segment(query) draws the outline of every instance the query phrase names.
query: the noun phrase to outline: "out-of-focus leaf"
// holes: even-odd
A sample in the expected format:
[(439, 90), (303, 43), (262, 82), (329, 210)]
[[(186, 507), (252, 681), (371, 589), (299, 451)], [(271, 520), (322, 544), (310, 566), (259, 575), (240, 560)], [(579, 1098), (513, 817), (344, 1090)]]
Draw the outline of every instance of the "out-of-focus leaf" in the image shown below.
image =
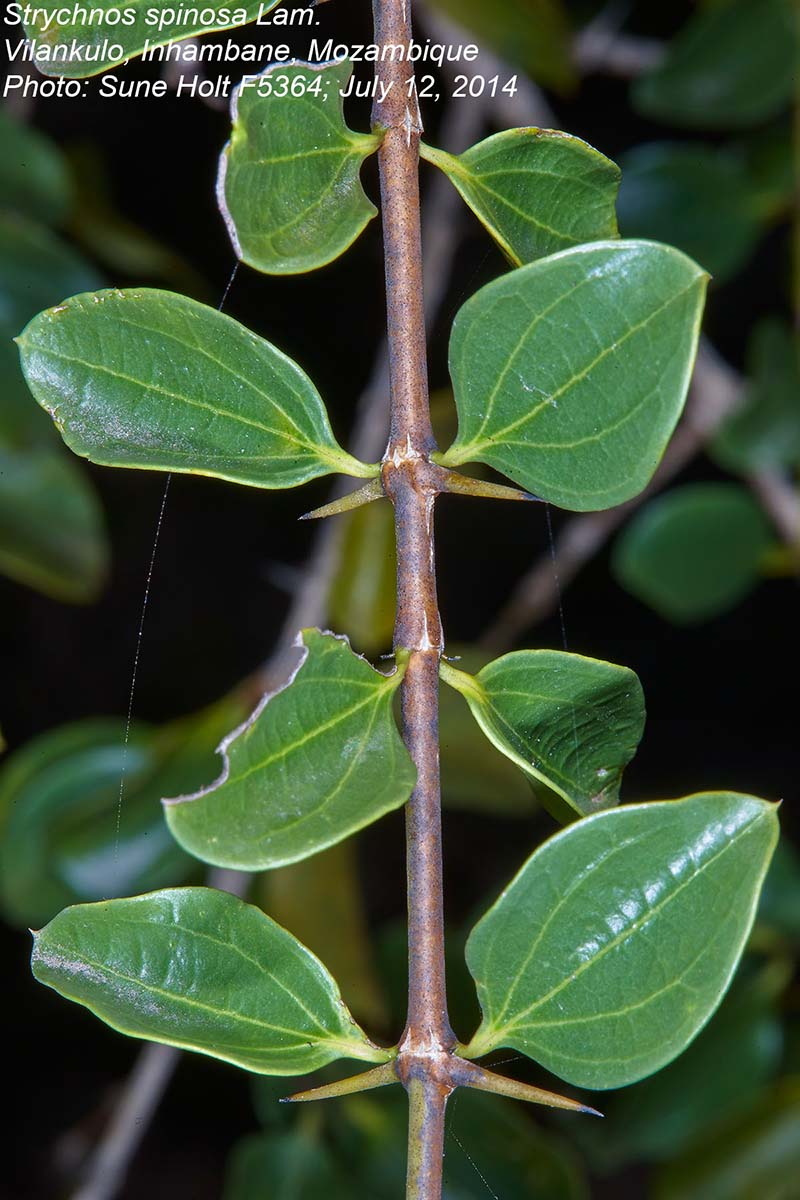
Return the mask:
[(343, 1057), (372, 1062), (388, 1062), (392, 1053), (375, 1046), (353, 1021), (328, 970), (302, 944), (260, 910), (225, 892), (205, 888), (176, 888), (136, 897), (67, 908), (35, 935), (32, 962), (35, 978), (88, 1008), (109, 1025), (129, 1035), (198, 1051), (256, 1072), (276, 1075), (301, 1074)]
[[(572, 58), (569, 25), (565, 10), (560, 0), (480, 0), (433, 0), (432, 8), (439, 10), (474, 34), (479, 42), (492, 47), (503, 60), (520, 66), (538, 82), (560, 91), (568, 90), (575, 82), (575, 70)], [(501, 77), (498, 83), (501, 87), (508, 81)]]
[[(537, 811), (537, 798), (530, 780), (521, 774), (511, 761), (490, 743), (476, 737), (474, 720), (468, 708), (453, 688), (440, 688), (440, 704), (439, 721), (443, 804), (451, 809), (480, 812), (500, 817), (528, 817)], [(448, 654), (455, 654), (457, 668), (476, 673), (485, 664), (485, 657), (466, 647), (448, 646)]]
[[(203, 6), (168, 0), (154, 0), (148, 4), (137, 3), (121, 7), (118, 0), (92, 0), (92, 13), (100, 14), (87, 21), (84, 7), (77, 5), (73, 9), (45, 0), (43, 4), (31, 5), (29, 18), (24, 25), (26, 35), (43, 54), (35, 60), (37, 68), (42, 74), (58, 77), (85, 78), (119, 65), (149, 49), (212, 32), (233, 28), (252, 21), (274, 9), (281, 0), (242, 0), (234, 5), (218, 0)], [(134, 16), (131, 25), (119, 19), (102, 19), (110, 10), (118, 14), (126, 10)], [(73, 14), (73, 19), (55, 24), (54, 12)], [(122, 51), (119, 55), (111, 55), (116, 46)]]
[(167, 824), (182, 847), (208, 863), (248, 870), (267, 869), (298, 861), (332, 845), (405, 803), (413, 788), (417, 773), (399, 734), (392, 711), (392, 699), (403, 677), (403, 667), (383, 676), (351, 650), (345, 638), (306, 629), (302, 636), (306, 652), (291, 682), (280, 692), (266, 697), (248, 722), (231, 734), (220, 748), (225, 764), (220, 779), (198, 793), (166, 802)]
[(9, 209), (48, 224), (60, 224), (67, 218), (73, 198), (73, 185), (66, 162), (53, 142), (36, 129), (13, 118), (5, 108), (0, 113), (0, 142), (4, 148), (0, 161), (0, 208)]
[(12, 339), (26, 322), (40, 309), (54, 303), (65, 294), (101, 286), (101, 278), (81, 257), (52, 232), (22, 217), (0, 212), (0, 381), (3, 385), (0, 400), (0, 439), (7, 447), (23, 447), (37, 442), (54, 443), (51, 424), (33, 400), (24, 380)]
[(14, 579), (59, 600), (80, 603), (92, 601), (101, 589), (107, 573), (108, 555), (102, 514), (95, 494), (83, 471), (58, 448), (35, 447), (29, 450), (5, 450), (0, 443), (0, 571)]
[(331, 262), (349, 248), (377, 211), (361, 187), (360, 172), (364, 160), (378, 149), (381, 135), (355, 133), (345, 124), (341, 94), (352, 74), (352, 63), (346, 59), (329, 64), (276, 63), (257, 77), (247, 76), (234, 94), (232, 136), (221, 157), (218, 182), (218, 201), (239, 259), (258, 270), (278, 275), (310, 271)]
[(725, 1125), (699, 1145), (665, 1166), (656, 1178), (653, 1194), (655, 1200), (795, 1200), (800, 1169), (800, 1077), (791, 1077), (778, 1085), (770, 1096), (752, 1108), (748, 1113)]
[(769, 964), (765, 969), (738, 977), (714, 1018), (681, 1057), (650, 1078), (603, 1100), (605, 1121), (600, 1128), (588, 1122), (575, 1134), (600, 1169), (612, 1171), (629, 1161), (644, 1159), (667, 1161), (703, 1137), (718, 1124), (748, 1109), (779, 1067), (783, 1038), (776, 998), (788, 982), (784, 964)]
[(81, 245), (114, 271), (141, 280), (159, 280), (168, 282), (180, 291), (200, 300), (209, 299), (210, 286), (187, 260), (138, 225), (124, 217), (115, 204), (105, 163), (96, 146), (86, 143), (69, 149), (69, 159), (76, 182), (77, 196), (69, 226), (70, 232)]
[(798, 51), (797, 27), (791, 0), (723, 0), (699, 7), (669, 47), (666, 57), (654, 70), (641, 77), (632, 88), (633, 105), (644, 114), (667, 123), (693, 127), (731, 129), (750, 127), (774, 116), (790, 103)]
[(733, 483), (699, 483), (676, 488), (656, 498), (636, 514), (615, 543), (611, 566), (619, 584), (668, 620), (682, 625), (706, 620), (729, 611), (757, 584), (761, 560), (774, 540), (769, 523), (748, 489)]
[(479, 460), (501, 471), (533, 494), (568, 509), (583, 511), (609, 508), (639, 493), (651, 478), (683, 407), (696, 348), (706, 277), (694, 262), (670, 247), (642, 241), (592, 243), (542, 259), (486, 285), (463, 306), (456, 317), (450, 343), (450, 367), (459, 419), (458, 439), (440, 459), (448, 467)]
[(710, 452), (727, 469), (745, 474), (754, 471), (775, 469), (800, 464), (800, 369), (798, 345), (787, 326), (776, 317), (761, 322), (754, 331), (748, 349), (748, 384), (742, 405), (725, 421), (713, 441)]
[[(197, 787), (216, 768), (214, 750), (223, 733), (242, 715), (242, 703), (234, 698), (158, 729), (137, 723), (132, 727), (126, 750), (124, 721), (111, 719), (80, 722), (40, 735), (7, 759), (0, 768), (0, 903), (7, 918), (20, 925), (37, 926), (50, 919), (58, 909), (81, 900), (93, 900), (184, 881), (196, 864), (177, 846), (166, 828), (159, 800), (181, 788)], [(124, 774), (124, 788), (120, 804), (120, 784)]]
[(442, 662), (442, 678), (464, 696), (476, 720), (492, 744), (534, 780), (556, 794), (570, 806), (572, 819), (618, 804), (622, 772), (635, 753), (644, 728), (645, 712), (641, 686), (635, 674), (626, 668), (576, 655), (544, 650), (512, 652), (488, 664), (475, 677)]
[(222, 1200), (253, 1200), (258, 1196), (268, 1196), (273, 1200), (352, 1200), (352, 1187), (328, 1149), (309, 1132), (299, 1129), (285, 1132), (255, 1135), (242, 1140), (235, 1146), (228, 1164)]
[(443, 170), (515, 267), (578, 244), (617, 237), (615, 201), (620, 178), (619, 167), (582, 140), (562, 132), (532, 128), (518, 128), (495, 134), (457, 157), (422, 144), (420, 155)]
[(388, 1023), (385, 999), (375, 965), (371, 939), (368, 932), (359, 875), (355, 841), (351, 838), (332, 847), (313, 858), (268, 872), (260, 878), (265, 911), (282, 925), (290, 929), (312, 952), (323, 955), (354, 1015), (373, 1028), (385, 1028)]
[(332, 626), (346, 635), (366, 654), (372, 656), (391, 648), (395, 614), (396, 566), (394, 523), (394, 510), (389, 502), (379, 501), (358, 508), (338, 519), (346, 523), (337, 573), (333, 581), (329, 599), (329, 613)]
[(517, 1049), (576, 1086), (606, 1089), (634, 1083), (664, 1066), (684, 1050), (716, 1010), (732, 978), (753, 921), (761, 887), (778, 834), (775, 806), (746, 795), (707, 792), (687, 799), (612, 809), (572, 824), (538, 849), (471, 933), (466, 950), (468, 966), (477, 984), (484, 1022), (464, 1053), (475, 1058), (503, 1045)]
[(311, 380), (295, 362), (230, 317), (187, 298), (157, 290), (129, 288), (75, 296), (33, 318), (18, 339), (25, 376), (37, 401), (50, 412), (71, 450), (104, 465), (204, 474), (253, 486), (269, 488), (291, 487), (335, 471), (365, 476), (376, 472), (347, 455), (334, 439), (323, 403)]
[(719, 283), (736, 273), (749, 257), (761, 232), (762, 223), (744, 160), (727, 150), (696, 143), (652, 143), (637, 147), (622, 158), (622, 180), (618, 204), (620, 225), (625, 236), (650, 238), (675, 245), (702, 264)]
[(800, 939), (800, 856), (789, 842), (784, 839), (779, 842), (764, 884), (758, 915), (759, 921), (777, 930), (782, 934), (794, 939)]

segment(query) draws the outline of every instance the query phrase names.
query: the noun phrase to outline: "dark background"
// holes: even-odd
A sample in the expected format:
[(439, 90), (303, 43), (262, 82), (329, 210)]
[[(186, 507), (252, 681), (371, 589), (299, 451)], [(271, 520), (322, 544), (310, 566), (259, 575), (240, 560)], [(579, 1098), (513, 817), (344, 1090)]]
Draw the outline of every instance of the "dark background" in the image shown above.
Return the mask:
[[(625, 664), (639, 673), (648, 702), (648, 725), (640, 752), (625, 776), (625, 799), (657, 798), (727, 787), (785, 800), (784, 827), (795, 826), (797, 586), (790, 580), (767, 581), (731, 614), (689, 630), (676, 630), (617, 587), (601, 553), (564, 596), (564, 619), (569, 649)], [(326, 498), (326, 481), (280, 495), (177, 475), (172, 480), (151, 589), (133, 711), (138, 718), (158, 721), (195, 710), (225, 692), (268, 655), (290, 599), (275, 581), (283, 567), (301, 567), (314, 531), (295, 517)], [(61, 722), (126, 711), (142, 596), (165, 482), (160, 475), (88, 468), (103, 500), (114, 552), (112, 580), (100, 602), (88, 608), (60, 605), (0, 578), (1, 724), (12, 749)], [(219, 303), (235, 261), (214, 197), (217, 156), (227, 137), (229, 118), (195, 100), (101, 100), (92, 80), (86, 99), (36, 102), (34, 123), (66, 147), (89, 141), (101, 151), (120, 211), (177, 251), (208, 281), (207, 303)], [(28, 936), (0, 926), (5, 1029), (4, 1090), (10, 1104), (3, 1128), (19, 1166), (15, 1180), (6, 1167), (0, 1193), (22, 1200), (59, 1194), (54, 1163), (71, 1128), (90, 1132), (139, 1049), (30, 979)], [(380, 223), (376, 220), (343, 259), (311, 276), (272, 280), (240, 267), (225, 309), (300, 361), (325, 396), (337, 435), (344, 441), (384, 327)], [(199, 1200), (218, 1196), (226, 1151), (255, 1121), (241, 1074), (209, 1060), (186, 1057), (130, 1175), (125, 1197), (180, 1195)], [(438, 512), (441, 605), (448, 638), (465, 643), (479, 635), (524, 569), (548, 547), (544, 513), (540, 508), (446, 498)], [(552, 824), (544, 816), (525, 842), (518, 824), (450, 813), (445, 822), (448, 915), (455, 924), (503, 882)], [(759, 316), (785, 306), (788, 239), (781, 230), (770, 236), (733, 284), (712, 291), (705, 328), (728, 361), (740, 367), (746, 332)], [(588, 140), (611, 157), (649, 137), (670, 136), (631, 113), (625, 82), (592, 77), (568, 100), (550, 97), (561, 127)], [(431, 341), (432, 386), (446, 385), (447, 330), (460, 304), (483, 282), (504, 270), (503, 260), (465, 208), (461, 244), (442, 315)], [(402, 821), (393, 816), (361, 838), (365, 886), (375, 923), (404, 912)], [(339, 0), (321, 8), (318, 33), (344, 41), (369, 40), (369, 4)], [(692, 5), (652, 1), (636, 5), (628, 28), (666, 38), (679, 27)], [(557, 615), (534, 630), (525, 644), (560, 648), (563, 636)], [(717, 468), (701, 457), (683, 478), (714, 479)], [(368, 108), (355, 103), (347, 114), (353, 128), (368, 129)], [(159, 65), (130, 64), (125, 77), (155, 77)], [(294, 40), (301, 55), (307, 32), (279, 31), (276, 40)], [(424, 116), (432, 143), (441, 113), (429, 107)], [(365, 172), (366, 190), (377, 199), (374, 159)], [(110, 278), (111, 284), (148, 283), (148, 279)]]

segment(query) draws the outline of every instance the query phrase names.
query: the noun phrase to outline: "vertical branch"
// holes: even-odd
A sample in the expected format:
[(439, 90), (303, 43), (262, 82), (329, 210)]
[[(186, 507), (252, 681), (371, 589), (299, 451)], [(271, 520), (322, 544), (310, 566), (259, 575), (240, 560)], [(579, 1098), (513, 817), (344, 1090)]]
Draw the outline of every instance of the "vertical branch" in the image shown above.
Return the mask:
[[(413, 70), (397, 53), (376, 64), (376, 101), (373, 111), (373, 126), (386, 131), (379, 153), (385, 260), (391, 413), (389, 441), (383, 463), (383, 487), (394, 504), (399, 582), (394, 650), (408, 659), (401, 692), (404, 740), (418, 770), (418, 781), (407, 807), (407, 863), (409, 923), (409, 1000), (407, 1024), (398, 1053), (397, 1072), (410, 1092), (408, 1198), (415, 1200), (435, 1200), (441, 1193), (445, 1103), (452, 1088), (446, 1074), (455, 1039), (448, 1021), (445, 984), (438, 728), (438, 666), (443, 644), (436, 589), (433, 512), (444, 472), (429, 461), (435, 446), (429, 412), (418, 177), (420, 121)], [(373, 0), (376, 44), (408, 47), (412, 37), (409, 0)]]

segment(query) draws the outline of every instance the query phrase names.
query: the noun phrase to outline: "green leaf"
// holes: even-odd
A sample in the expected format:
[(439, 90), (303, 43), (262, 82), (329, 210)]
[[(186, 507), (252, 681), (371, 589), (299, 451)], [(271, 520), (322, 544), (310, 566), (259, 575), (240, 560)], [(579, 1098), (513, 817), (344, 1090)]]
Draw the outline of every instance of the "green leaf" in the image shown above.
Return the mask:
[(102, 514), (95, 494), (83, 472), (62, 451), (39, 447), (28, 450), (6, 450), (0, 442), (0, 571), (14, 579), (61, 601), (86, 603), (95, 599), (104, 584), (108, 567), (108, 551)]
[(615, 199), (620, 177), (619, 167), (582, 140), (562, 132), (523, 127), (495, 134), (457, 157), (422, 144), (420, 155), (443, 170), (515, 267), (582, 243), (617, 237)]
[[(570, 89), (575, 83), (575, 69), (572, 57), (570, 29), (566, 13), (560, 0), (491, 0), (433, 0), (432, 8), (440, 11), (474, 34), (479, 42), (492, 47), (504, 61), (522, 66), (538, 82), (562, 92)], [(513, 74), (509, 71), (499, 77), (498, 88), (506, 85)]]
[(56, 145), (36, 129), (13, 118), (5, 108), (0, 113), (0, 140), (3, 146), (3, 155), (0, 161), (0, 207), (13, 210), (48, 224), (59, 224), (67, 218), (73, 199), (73, 186), (66, 163)]
[(344, 525), (338, 569), (331, 587), (328, 606), (331, 624), (350, 638), (365, 654), (374, 655), (391, 649), (395, 615), (396, 567), (394, 512), (392, 505), (384, 500), (365, 505), (337, 518)]
[(84, 1006), (112, 1027), (125, 1034), (201, 1052), (258, 1073), (280, 1075), (303, 1074), (344, 1056), (383, 1063), (392, 1053), (374, 1046), (354, 1022), (341, 999), (335, 981), (315, 956), (258, 909), (225, 892), (204, 888), (175, 888), (133, 898), (67, 908), (35, 935), (32, 965), (36, 979)]
[(27, 447), (35, 443), (57, 444), (51, 424), (33, 401), (24, 380), (12, 339), (19, 330), (38, 310), (56, 302), (65, 294), (102, 286), (102, 279), (79, 255), (49, 230), (16, 215), (0, 213), (0, 376), (4, 396), (0, 408), (0, 440), (9, 447)]
[(156, 290), (130, 288), (77, 296), (35, 317), (18, 338), (25, 375), (36, 400), (51, 413), (71, 450), (100, 464), (203, 474), (263, 488), (291, 487), (336, 470), (368, 477), (377, 471), (353, 460), (335, 442), (321, 398), (299, 365), (228, 316), (185, 297)]
[(179, 789), (199, 786), (215, 768), (214, 748), (225, 730), (244, 714), (241, 702), (234, 698), (160, 728), (134, 722), (126, 746), (125, 721), (113, 719), (85, 721), (58, 728), (37, 737), (8, 758), (0, 768), (0, 905), (8, 920), (22, 926), (41, 926), (60, 909), (77, 901), (96, 900), (184, 881), (197, 864), (177, 847), (164, 823), (160, 800)]
[(671, 124), (705, 128), (734, 129), (753, 126), (770, 119), (790, 103), (798, 48), (796, 26), (791, 0), (724, 0), (700, 6), (671, 44), (664, 61), (634, 84), (632, 94), (634, 105), (643, 114)]
[(250, 1200), (259, 1195), (268, 1195), (271, 1200), (321, 1200), (351, 1200), (352, 1189), (343, 1171), (330, 1152), (311, 1132), (301, 1128), (281, 1133), (261, 1134), (242, 1139), (235, 1147), (227, 1168), (222, 1200)]
[(614, 545), (612, 569), (619, 584), (668, 620), (680, 624), (705, 621), (728, 611), (741, 601), (758, 582), (760, 562), (775, 540), (768, 521), (748, 490), (735, 483), (703, 483), (684, 485), (654, 499), (633, 518)]
[(675, 1058), (706, 1024), (727, 989), (752, 925), (760, 889), (779, 832), (775, 806), (752, 797), (731, 793), (705, 793), (685, 799), (620, 808), (589, 817), (566, 828), (536, 851), (472, 932), (467, 944), (467, 962), (478, 988), (484, 1021), (465, 1053), (475, 1058), (503, 1045), (519, 1050), (573, 1085), (602, 1089), (624, 1086), (649, 1075)]
[(264, 873), (260, 878), (260, 890), (264, 900), (263, 907), (279, 923), (292, 930), (312, 952), (323, 953), (352, 1012), (372, 1026), (385, 1027), (387, 1023), (386, 1004), (375, 964), (372, 943), (368, 928), (355, 839), (340, 842), (310, 859)]
[(345, 124), (341, 91), (345, 89), (353, 68), (348, 59), (326, 64), (280, 63), (269, 67), (259, 76), (247, 77), (234, 94), (232, 136), (220, 159), (218, 201), (239, 259), (265, 273), (284, 274), (310, 271), (333, 261), (353, 243), (377, 211), (366, 195), (359, 179), (362, 162), (379, 147), (381, 135), (355, 133)]
[(800, 853), (785, 839), (778, 843), (763, 889), (758, 915), (759, 924), (763, 923), (790, 939), (800, 942)]
[(782, 964), (771, 963), (765, 968), (742, 978), (740, 972), (716, 1015), (679, 1059), (648, 1079), (604, 1100), (603, 1109), (606, 1120), (602, 1127), (588, 1122), (578, 1132), (579, 1141), (591, 1152), (593, 1160), (605, 1171), (617, 1169), (624, 1163), (644, 1159), (667, 1161), (704, 1137), (721, 1122), (749, 1108), (779, 1067), (783, 1040), (777, 997), (788, 981)]
[(617, 804), (622, 772), (635, 753), (644, 729), (645, 711), (641, 686), (635, 674), (626, 668), (572, 654), (543, 650), (513, 652), (493, 661), (473, 677), (443, 662), (440, 667), (443, 679), (464, 696), (478, 724), (495, 747), (520, 767), (535, 784), (543, 784), (569, 805), (571, 819)]
[[(253, 21), (275, 8), (281, 0), (243, 0), (239, 3), (215, 2), (203, 5), (190, 4), (185, 0), (134, 0), (120, 7), (119, 0), (92, 0), (90, 20), (85, 17), (87, 9), (80, 5), (68, 7), (45, 0), (43, 4), (30, 5), (30, 19), (24, 22), (25, 34), (35, 44), (37, 69), (46, 76), (77, 78), (90, 77), (152, 49), (199, 35), (234, 28)], [(60, 12), (68, 16), (64, 23), (55, 23), (53, 14)], [(132, 24), (120, 19), (119, 13), (129, 13)], [(111, 53), (118, 46), (121, 53)]]
[[(462, 811), (470, 811), (498, 817), (528, 818), (538, 810), (537, 798), (528, 776), (522, 774), (508, 758), (482, 739), (476, 738), (473, 717), (457, 692), (450, 686), (440, 691), (439, 715), (442, 803), (446, 808)], [(449, 645), (448, 653), (457, 654), (460, 668), (476, 673), (485, 662), (485, 658), (469, 648)]]
[(649, 238), (673, 244), (698, 261), (720, 282), (735, 274), (749, 258), (761, 233), (762, 217), (745, 162), (729, 150), (698, 143), (651, 143), (637, 147), (621, 159), (623, 173), (618, 205), (620, 225), (626, 236)]
[(439, 460), (449, 467), (476, 460), (497, 468), (531, 493), (562, 507), (579, 511), (604, 509), (621, 503), (641, 491), (652, 476), (682, 410), (695, 353), (706, 278), (697, 265), (677, 251), (657, 243), (624, 241), (592, 244), (565, 251), (511, 273), (485, 286), (464, 305), (455, 319), (450, 346), (450, 366), (459, 418), (458, 439)]
[(703, 1143), (667, 1165), (657, 1177), (653, 1192), (654, 1200), (730, 1200), (734, 1197), (744, 1200), (795, 1200), (800, 1169), (800, 1078), (792, 1077), (781, 1082), (769, 1097), (736, 1120), (725, 1124)]
[(800, 370), (798, 345), (785, 323), (777, 318), (767, 318), (756, 327), (748, 347), (748, 381), (743, 402), (722, 425), (712, 443), (711, 455), (727, 469), (744, 474), (756, 471), (780, 469), (800, 464)]
[(298, 861), (342, 840), (407, 801), (415, 784), (416, 771), (397, 730), (391, 704), (404, 672), (402, 666), (386, 677), (352, 652), (346, 639), (311, 629), (303, 632), (304, 658), (290, 683), (276, 694), (266, 696), (249, 721), (221, 744), (224, 766), (219, 780), (201, 792), (166, 802), (166, 818), (171, 831), (182, 847), (208, 863), (258, 871)]

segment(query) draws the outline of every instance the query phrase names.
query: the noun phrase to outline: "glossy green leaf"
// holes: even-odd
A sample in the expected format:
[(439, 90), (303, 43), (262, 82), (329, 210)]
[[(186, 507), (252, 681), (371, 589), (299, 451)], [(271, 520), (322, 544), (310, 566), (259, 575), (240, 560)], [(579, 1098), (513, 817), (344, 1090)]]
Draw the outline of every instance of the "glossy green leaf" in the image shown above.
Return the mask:
[(389, 502), (379, 501), (358, 508), (338, 518), (344, 524), (338, 568), (331, 587), (328, 605), (331, 624), (351, 639), (361, 651), (371, 656), (391, 649), (395, 615), (396, 569), (394, 510)]
[(269, 1196), (273, 1200), (351, 1200), (352, 1188), (341, 1168), (325, 1145), (310, 1131), (301, 1128), (293, 1131), (256, 1135), (243, 1139), (235, 1147), (228, 1165), (222, 1200), (250, 1200), (259, 1195)]
[(677, 251), (657, 243), (626, 241), (592, 244), (565, 251), (511, 273), (485, 286), (462, 307), (454, 324), (450, 346), (450, 366), (459, 418), (458, 438), (440, 459), (446, 466), (479, 460), (503, 472), (525, 489), (564, 508), (582, 511), (610, 508), (639, 493), (650, 480), (682, 410), (695, 353), (706, 278), (697, 265)]
[(497, 133), (457, 157), (422, 144), (421, 155), (445, 172), (471, 209), (487, 228), (515, 267), (582, 243), (617, 237), (615, 200), (620, 178), (619, 168), (583, 140), (562, 132), (522, 127)]
[(668, 1164), (656, 1178), (653, 1191), (654, 1200), (756, 1200), (795, 1200), (800, 1169), (800, 1078), (794, 1076), (780, 1083), (770, 1096), (736, 1120), (725, 1124), (703, 1143)]
[(349, 838), (309, 859), (264, 873), (259, 879), (264, 910), (281, 924), (292, 931), (311, 951), (323, 955), (353, 1013), (372, 1027), (387, 1027), (386, 1005), (375, 964), (372, 942), (368, 928), (355, 839)]
[(72, 180), (65, 161), (55, 144), (35, 128), (12, 117), (6, 108), (0, 111), (0, 141), (3, 146), (3, 154), (0, 160), (0, 208), (10, 209), (48, 224), (61, 224), (68, 215), (73, 196)]
[(603, 1099), (604, 1125), (586, 1122), (575, 1134), (590, 1153), (593, 1162), (605, 1171), (617, 1169), (626, 1162), (643, 1159), (667, 1161), (707, 1135), (708, 1131), (750, 1107), (779, 1068), (783, 1041), (777, 998), (788, 982), (783, 965), (772, 963), (760, 971), (740, 973), (715, 1016), (687, 1050), (676, 1061), (643, 1082)]
[(175, 843), (164, 823), (160, 799), (180, 789), (199, 786), (215, 768), (214, 748), (225, 730), (244, 714), (241, 702), (234, 698), (158, 729), (134, 722), (126, 745), (124, 720), (91, 720), (61, 727), (36, 737), (0, 765), (0, 904), (7, 919), (22, 926), (39, 926), (51, 918), (59, 909), (76, 902), (112, 897), (184, 881), (198, 866)]
[(348, 456), (335, 442), (321, 398), (310, 380), (296, 363), (233, 319), (185, 297), (157, 290), (129, 289), (76, 296), (34, 318), (18, 339), (26, 378), (37, 401), (50, 412), (71, 449), (99, 464), (204, 474), (263, 488), (291, 487), (335, 471), (368, 476), (376, 472)]
[(302, 634), (305, 655), (291, 682), (282, 691), (266, 697), (250, 719), (219, 747), (225, 763), (220, 779), (201, 792), (166, 802), (167, 824), (180, 845), (205, 862), (248, 870), (260, 870), (298, 861), (340, 841), (407, 801), (417, 775), (394, 722), (392, 698), (402, 679), (403, 668), (384, 676), (351, 651), (346, 639), (308, 629)]
[(625, 236), (649, 238), (675, 245), (702, 264), (719, 283), (735, 274), (749, 258), (762, 231), (762, 214), (743, 158), (724, 149), (697, 143), (651, 143), (637, 147), (622, 158), (622, 180), (618, 204), (619, 222)]
[(641, 77), (633, 87), (633, 104), (644, 114), (670, 124), (721, 129), (750, 127), (770, 118), (790, 103), (798, 48), (795, 18), (791, 0), (723, 0), (700, 6), (671, 44), (663, 61), (653, 71)]
[[(471, 713), (456, 690), (450, 687), (440, 688), (439, 709), (442, 803), (446, 808), (462, 811), (470, 811), (498, 817), (529, 817), (538, 810), (537, 798), (529, 776), (523, 775), (511, 761), (491, 744), (475, 736), (475, 724)], [(470, 648), (448, 645), (448, 654), (454, 654), (457, 669), (477, 674), (487, 658)]]
[[(520, 65), (538, 82), (561, 91), (567, 90), (575, 83), (575, 69), (572, 56), (569, 22), (561, 0), (491, 0), (433, 0), (432, 6), (473, 34), (478, 42), (492, 47), (505, 62)], [(513, 73), (509, 71), (498, 79), (498, 87), (506, 86)], [(469, 41), (464, 36), (458, 40)]]
[(712, 443), (712, 456), (727, 469), (745, 474), (755, 471), (780, 469), (800, 463), (800, 350), (788, 327), (778, 318), (768, 318), (756, 327), (748, 347), (748, 381), (743, 402), (722, 425)]
[(615, 805), (618, 801), (622, 772), (635, 753), (643, 732), (645, 717), (644, 699), (639, 681), (633, 671), (604, 662), (561, 652), (543, 650), (512, 652), (488, 664), (475, 677), (441, 663), (442, 679), (463, 694), (475, 718), (491, 743), (535, 781), (553, 792), (570, 806), (572, 819)]
[(14, 579), (61, 601), (84, 603), (96, 598), (105, 580), (108, 566), (104, 523), (96, 496), (84, 474), (61, 450), (37, 447), (27, 450), (6, 450), (0, 443), (0, 571)]
[(217, 198), (239, 259), (265, 273), (284, 274), (310, 271), (334, 260), (350, 246), (377, 211), (364, 192), (359, 179), (362, 162), (378, 148), (380, 135), (354, 133), (344, 122), (342, 95), (352, 74), (352, 65), (347, 59), (316, 65), (293, 62), (272, 65), (258, 77), (247, 77), (234, 94), (232, 136), (221, 157)]
[(666, 619), (679, 624), (708, 620), (731, 609), (749, 593), (759, 580), (759, 565), (775, 539), (768, 521), (747, 488), (733, 483), (698, 483), (676, 488), (653, 500), (632, 518), (614, 546), (612, 568), (618, 583)]
[(478, 988), (484, 1021), (465, 1053), (477, 1057), (503, 1045), (519, 1050), (574, 1085), (601, 1089), (625, 1086), (649, 1075), (675, 1058), (706, 1024), (728, 987), (753, 921), (761, 887), (778, 834), (776, 807), (752, 797), (730, 793), (705, 793), (685, 799), (620, 808), (589, 817), (568, 827), (538, 849), (472, 932), (467, 944), (467, 962)]
[(129, 1035), (197, 1051), (259, 1073), (279, 1075), (301, 1074), (343, 1057), (383, 1063), (392, 1055), (372, 1044), (354, 1022), (341, 999), (335, 981), (315, 956), (260, 910), (227, 893), (206, 888), (176, 888), (136, 897), (67, 908), (35, 935), (32, 962), (35, 978), (84, 1006), (114, 1028)]
[[(120, 6), (119, 0), (92, 0), (91, 18), (85, 18), (86, 6), (67, 6), (45, 0), (42, 4), (30, 5), (30, 19), (24, 25), (26, 36), (33, 42), (37, 69), (46, 76), (81, 78), (92, 76), (152, 49), (199, 35), (232, 28), (251, 22), (275, 8), (281, 0), (243, 0), (239, 3), (217, 2), (201, 5), (178, 0), (135, 0)], [(67, 17), (59, 24), (54, 19), (59, 11)], [(290, 24), (288, 11), (284, 23)]]

